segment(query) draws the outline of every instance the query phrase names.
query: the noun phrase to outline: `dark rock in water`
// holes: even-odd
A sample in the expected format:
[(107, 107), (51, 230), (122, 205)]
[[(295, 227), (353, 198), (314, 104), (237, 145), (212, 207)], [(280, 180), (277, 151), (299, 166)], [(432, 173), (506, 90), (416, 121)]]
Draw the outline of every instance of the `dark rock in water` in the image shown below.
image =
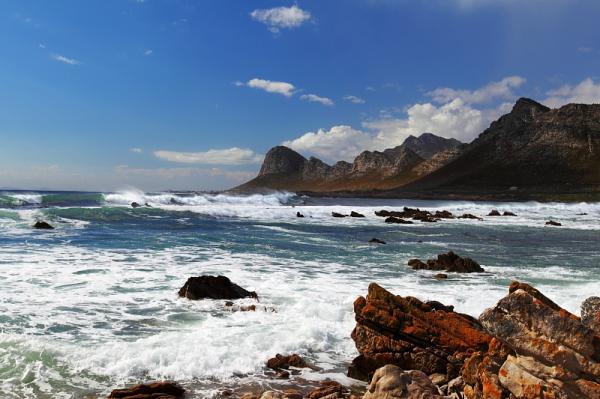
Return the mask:
[(38, 229), (53, 229), (55, 228), (48, 223), (44, 221), (37, 221), (33, 226), (33, 228)]
[(291, 376), (290, 375), (289, 371), (285, 370), (281, 370), (276, 373), (275, 378), (280, 379), (287, 379)]
[(137, 208), (142, 206), (140, 204), (136, 202), (132, 202), (131, 205), (132, 208)]
[(445, 219), (449, 219), (454, 218), (453, 214), (450, 212), (446, 210), (441, 210), (443, 211), (436, 211), (434, 215), (432, 215), (436, 218)]
[(498, 302), (494, 308), (487, 309), (479, 318), (483, 326), (509, 347), (512, 352), (507, 355), (498, 373), (499, 383), (518, 398), (600, 398), (600, 337), (584, 324), (580, 318), (561, 308), (533, 287), (523, 283), (513, 282), (509, 289), (509, 294)]
[(373, 239), (369, 240), (369, 243), (386, 244), (386, 242), (380, 239), (376, 238), (371, 238)]
[(448, 275), (443, 273), (439, 273), (435, 275), (434, 274), (434, 278), (439, 279), (447, 279), (448, 277)]
[(365, 217), (364, 215), (354, 211), (351, 211), (350, 216), (353, 217), (363, 218)]
[(171, 197), (169, 201), (170, 204), (175, 205), (184, 205), (184, 203), (175, 199), (176, 198)]
[(396, 217), (390, 216), (385, 219), (385, 223), (405, 224), (413, 224), (413, 222), (408, 220), (403, 219)]
[(146, 207), (152, 207), (147, 201), (145, 204)]
[(487, 215), (490, 216), (501, 216), (500, 212), (498, 210), (494, 209)]
[(237, 299), (250, 297), (258, 299), (256, 292), (250, 292), (233, 283), (226, 276), (200, 276), (198, 277), (190, 277), (179, 291), (179, 296), (193, 300), (204, 299)]
[(584, 325), (592, 330), (600, 337), (600, 297), (589, 297), (582, 303), (581, 308), (581, 321)]
[(278, 353), (274, 358), (269, 359), (267, 362), (267, 367), (275, 370), (282, 369), (289, 369), (289, 367), (304, 368), (309, 368), (308, 364), (301, 356), (297, 354), (293, 354), (285, 356)]
[(457, 217), (460, 219), (472, 219), (483, 220), (483, 219), (477, 216), (470, 214), (462, 214), (464, 215)]
[(448, 272), (470, 273), (473, 272), (483, 272), (484, 270), (479, 264), (470, 258), (466, 257), (462, 258), (451, 251), (447, 253), (438, 255), (437, 259), (429, 259), (426, 263), (418, 259), (412, 259), (408, 261), (408, 265), (415, 270), (444, 270)]
[(554, 226), (561, 226), (563, 225), (559, 222), (555, 222), (557, 221), (550, 220), (545, 223), (545, 225)]
[(111, 392), (107, 398), (111, 399), (177, 399), (184, 398), (185, 390), (175, 382), (169, 381), (163, 381), (161, 382), (156, 382), (148, 384), (141, 384), (128, 388), (120, 389), (116, 389)]
[(363, 399), (394, 399), (398, 398), (427, 399), (443, 399), (448, 397), (440, 395), (438, 388), (429, 378), (426, 374), (418, 370), (405, 371), (393, 364), (388, 364), (376, 370)]
[(508, 211), (504, 211), (502, 216), (518, 216), (515, 213)]
[(296, 213), (296, 217), (300, 218), (304, 218), (304, 215), (302, 213), (298, 212)]
[(368, 380), (377, 369), (388, 364), (393, 364), (405, 370), (419, 370), (429, 375), (435, 373), (445, 374), (448, 381), (457, 377), (463, 362), (473, 351), (486, 350), (492, 337), (484, 331), (478, 321), (469, 316), (446, 310), (448, 308), (440, 304), (427, 304), (413, 297), (403, 297), (393, 295), (375, 283), (370, 283), (367, 297), (359, 297), (354, 303), (356, 323), (352, 336), (360, 356), (354, 359), (348, 371), (348, 375), (356, 379)]
[(343, 218), (347, 216), (336, 212), (332, 212), (332, 216), (338, 218)]

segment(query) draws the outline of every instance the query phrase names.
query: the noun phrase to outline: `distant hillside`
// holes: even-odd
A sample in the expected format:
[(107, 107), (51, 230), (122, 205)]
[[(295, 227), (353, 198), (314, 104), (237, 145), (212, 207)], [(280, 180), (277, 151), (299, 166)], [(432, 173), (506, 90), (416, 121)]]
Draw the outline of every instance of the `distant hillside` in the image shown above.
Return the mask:
[[(296, 191), (310, 191), (319, 192), (391, 189), (415, 180), (424, 174), (440, 167), (456, 155), (456, 150), (462, 143), (454, 139), (446, 139), (430, 133), (425, 133), (418, 137), (410, 136), (402, 145), (382, 151), (364, 151), (356, 157), (353, 163), (340, 161), (331, 166), (314, 157), (307, 159), (298, 153), (284, 146), (274, 147), (267, 153), (260, 171), (256, 178), (236, 188), (240, 191), (274, 189)], [(442, 152), (447, 155), (439, 156)]]

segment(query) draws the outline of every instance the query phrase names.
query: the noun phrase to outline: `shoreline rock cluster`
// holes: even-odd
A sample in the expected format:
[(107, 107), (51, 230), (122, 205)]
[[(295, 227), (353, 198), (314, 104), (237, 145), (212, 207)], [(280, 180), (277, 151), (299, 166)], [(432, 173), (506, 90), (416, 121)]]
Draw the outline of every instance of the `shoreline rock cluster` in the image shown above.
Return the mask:
[(415, 270), (436, 270), (440, 271), (464, 273), (480, 272), (484, 272), (484, 269), (474, 260), (468, 257), (461, 257), (457, 255), (451, 250), (447, 253), (438, 255), (436, 259), (430, 259), (424, 262), (419, 259), (410, 259), (408, 262), (408, 266)]

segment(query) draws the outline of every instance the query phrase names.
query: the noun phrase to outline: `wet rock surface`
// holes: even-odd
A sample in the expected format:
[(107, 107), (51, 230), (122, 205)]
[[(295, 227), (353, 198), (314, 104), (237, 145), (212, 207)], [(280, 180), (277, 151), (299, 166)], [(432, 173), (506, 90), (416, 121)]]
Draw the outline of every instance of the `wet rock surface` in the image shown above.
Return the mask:
[(550, 220), (545, 223), (545, 225), (550, 226), (561, 226), (563, 225), (559, 222), (555, 222), (557, 221)]
[(479, 264), (470, 258), (466, 257), (461, 257), (450, 251), (447, 253), (438, 255), (437, 259), (430, 259), (425, 262), (418, 259), (412, 259), (408, 261), (408, 265), (415, 270), (443, 270), (447, 272), (472, 273), (473, 272), (483, 272), (484, 270)]
[(179, 291), (178, 295), (192, 300), (207, 299), (225, 299), (258, 298), (257, 293), (248, 291), (233, 283), (226, 276), (201, 276), (197, 277), (190, 277)]
[(185, 391), (181, 386), (174, 382), (170, 381), (163, 381), (146, 384), (141, 384), (126, 388), (113, 390), (108, 396), (109, 399), (176, 399), (184, 398)]
[(33, 226), (34, 229), (41, 229), (50, 230), (55, 228), (48, 223), (44, 221), (37, 221)]
[(272, 358), (267, 361), (267, 367), (275, 370), (282, 369), (289, 369), (290, 367), (303, 368), (308, 368), (309, 366), (307, 362), (298, 354), (284, 355), (278, 354)]
[(373, 238), (369, 240), (369, 243), (381, 244), (385, 244), (387, 243), (383, 240), (377, 238)]

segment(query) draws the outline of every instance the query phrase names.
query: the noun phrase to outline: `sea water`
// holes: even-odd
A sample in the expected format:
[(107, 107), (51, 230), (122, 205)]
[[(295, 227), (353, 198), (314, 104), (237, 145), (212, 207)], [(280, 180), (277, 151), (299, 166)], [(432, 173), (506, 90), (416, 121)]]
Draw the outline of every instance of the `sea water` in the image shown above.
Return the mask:
[[(376, 282), (394, 293), (455, 305), (455, 310), (476, 316), (503, 297), (511, 280), (527, 281), (568, 310), (578, 315), (580, 303), (588, 296), (600, 294), (600, 203), (588, 203), (482, 202), (307, 198), (288, 193), (243, 196), (199, 193), (149, 193), (132, 191), (115, 193), (0, 192), (0, 398), (73, 398), (107, 394), (112, 388), (157, 379), (174, 379), (201, 397), (213, 395), (221, 389), (242, 384), (261, 384), (268, 388), (272, 380), (264, 374), (265, 361), (278, 353), (299, 353), (320, 369), (293, 376), (290, 384), (303, 380), (335, 379), (351, 385), (344, 371), (357, 352), (349, 335), (354, 327), (353, 300), (366, 293), (369, 282)], [(219, 300), (189, 301), (176, 294), (189, 276), (225, 275), (244, 288), (257, 291), (261, 301), (255, 312), (230, 312)], [(451, 274), (447, 280), (437, 281), (431, 271), (414, 271), (405, 265), (410, 258), (428, 259), (449, 250), (474, 259), (485, 268), (485, 273)], [(481, 215), (485, 220), (455, 219), (409, 225), (388, 225), (373, 212), (380, 209), (400, 209), (405, 206)], [(332, 218), (331, 211), (348, 214), (352, 210), (365, 214), (365, 218)], [(491, 209), (515, 212), (517, 217), (486, 217)], [(32, 230), (36, 220), (44, 220), (55, 226), (56, 230)], [(373, 237), (387, 241), (386, 246), (367, 243)], [(544, 226), (549, 219), (561, 222), (561, 227)], [(238, 305), (255, 303), (250, 299), (236, 301)], [(146, 206), (131, 208), (133, 201)], [(263, 311), (263, 305), (277, 312)]]

